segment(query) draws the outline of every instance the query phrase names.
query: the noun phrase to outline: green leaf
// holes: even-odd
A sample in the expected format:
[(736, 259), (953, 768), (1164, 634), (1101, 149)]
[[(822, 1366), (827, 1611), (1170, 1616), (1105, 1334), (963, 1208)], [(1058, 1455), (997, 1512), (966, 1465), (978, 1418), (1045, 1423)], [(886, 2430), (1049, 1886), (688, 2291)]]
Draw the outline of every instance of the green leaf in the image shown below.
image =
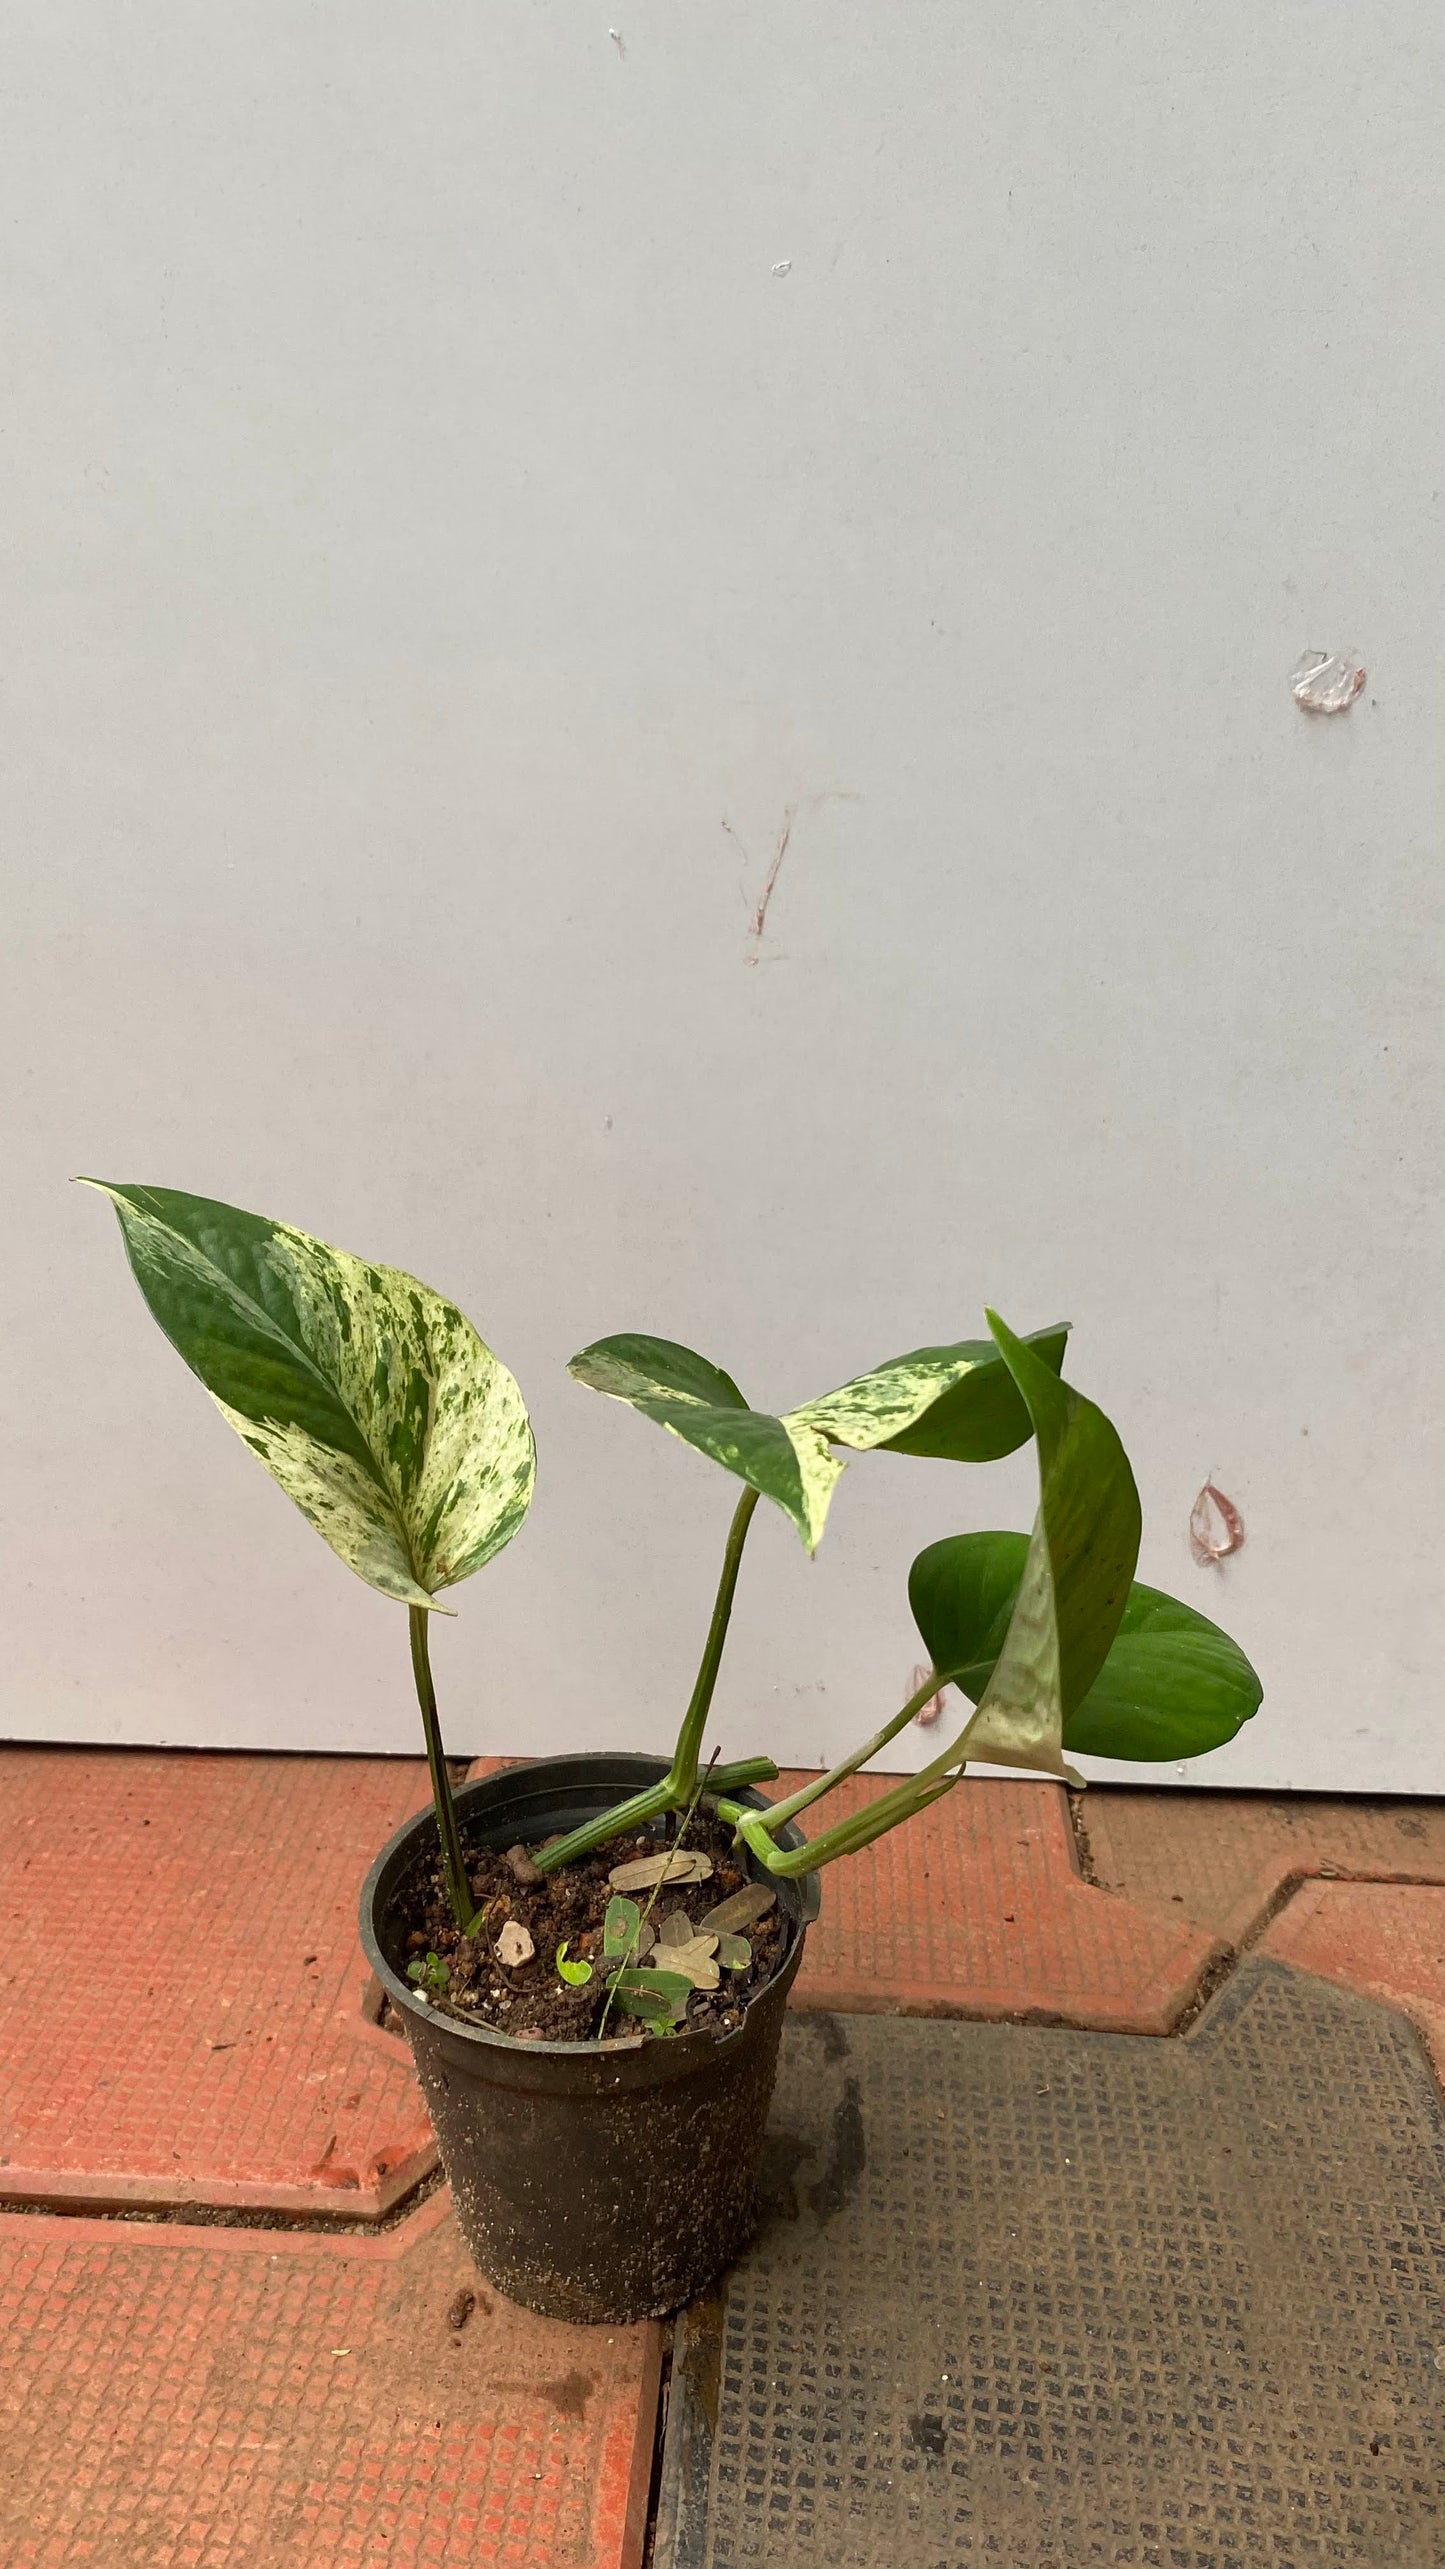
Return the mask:
[(1098, 1679), (1066, 1727), (1067, 1744), (1078, 1754), (1140, 1760), (1183, 1759), (1201, 1755), (1233, 1738), (1262, 1702), (1262, 1682), (1238, 1645), (1217, 1626), (1185, 1604), (1143, 1584), (1133, 1586), (1119, 1630)]
[[(1062, 1751), (1064, 1728), (1099, 1674), (1122, 1616), (1138, 1551), (1141, 1515), (1133, 1476), (1116, 1431), (1100, 1410), (1057, 1378), (1046, 1363), (990, 1311), (989, 1327), (1028, 1409), (1038, 1447), (1041, 1500), (1012, 1609), (975, 1714), (957, 1745), (960, 1758), (1066, 1774)], [(934, 1658), (942, 1673), (952, 1675), (952, 1665)]]
[(574, 1986), (584, 1986), (593, 1978), (593, 1965), (587, 1960), (567, 1960), (569, 1940), (563, 1940), (556, 1949), (555, 1963), (559, 1976), (568, 1984)]
[[(1260, 1680), (1236, 1642), (1194, 1609), (1145, 1584), (1134, 1583), (1104, 1666), (1083, 1701), (1064, 1723), (1063, 1744), (1074, 1753), (1143, 1761), (1188, 1759), (1226, 1743), (1256, 1711), (1263, 1695)], [(1029, 1543), (1017, 1533), (981, 1533), (948, 1539), (927, 1548), (914, 1563), (909, 1582), (910, 1604), (934, 1664), (951, 1667), (962, 1690), (977, 1702), (988, 1682), (1017, 1596)]]
[[(831, 1497), (845, 1466), (830, 1450), (834, 1444), (861, 1451), (877, 1448), (963, 1460), (989, 1460), (1013, 1450), (1031, 1433), (1028, 1410), (998, 1349), (990, 1340), (912, 1351), (799, 1408), (777, 1416), (752, 1409), (731, 1376), (676, 1342), (626, 1334), (596, 1342), (576, 1355), (568, 1368), (576, 1379), (635, 1408), (772, 1500), (793, 1521), (810, 1553), (821, 1538)], [(1037, 1334), (1029, 1343), (1057, 1372), (1068, 1332), (1061, 1326)]]
[(569, 1369), (575, 1379), (633, 1407), (773, 1501), (793, 1521), (809, 1551), (814, 1550), (822, 1532), (832, 1490), (842, 1471), (821, 1435), (805, 1427), (793, 1430), (784, 1419), (751, 1410), (731, 1378), (691, 1351), (672, 1342), (629, 1334), (597, 1341), (572, 1359)]
[(660, 1993), (629, 1988), (619, 1988), (616, 1993), (614, 2003), (620, 2013), (656, 2024), (660, 2027), (672, 2014), (670, 2003)]
[(449, 1964), (434, 1951), (428, 1951), (424, 1959), (418, 1958), (408, 1966), (408, 1978), (419, 1985), (424, 1983), (434, 1991), (445, 1991), (449, 1985), (451, 1973)]
[(694, 1985), (689, 1976), (679, 1971), (646, 1966), (630, 1966), (616, 1975), (614, 1985), (620, 1996), (627, 1992), (640, 1992), (663, 1998), (669, 2005), (689, 1997)]
[(617, 1895), (610, 1899), (605, 1912), (603, 1950), (605, 1960), (622, 1958), (634, 1950), (641, 1930), (641, 1911), (636, 1901)]
[(457, 1308), (404, 1271), (361, 1260), (288, 1226), (206, 1199), (162, 1189), (89, 1180), (115, 1203), (133, 1273), (158, 1324), (240, 1436), (347, 1565), (382, 1594), (420, 1607), (491, 1560), (520, 1529), (532, 1496), (536, 1452), (518, 1386)]
[(613, 1982), (614, 2002), (622, 2012), (656, 2023), (664, 2019), (679, 2019), (684, 2013), (695, 1984), (683, 1973), (667, 1969), (633, 1965), (617, 1973)]
[(980, 1700), (1001, 1651), (1021, 1585), (1030, 1539), (1021, 1532), (996, 1532), (958, 1536), (935, 1542), (917, 1556), (909, 1573), (909, 1604), (932, 1666), (949, 1676), (973, 1702)]
[[(808, 1424), (833, 1441), (858, 1450), (880, 1450), (951, 1460), (982, 1462), (1003, 1458), (1021, 1446), (1032, 1432), (1029, 1410), (998, 1347), (990, 1340), (971, 1340), (948, 1346), (913, 1350), (788, 1415), (789, 1421)], [(1067, 1323), (1032, 1333), (1022, 1343), (1058, 1374), (1068, 1338)]]

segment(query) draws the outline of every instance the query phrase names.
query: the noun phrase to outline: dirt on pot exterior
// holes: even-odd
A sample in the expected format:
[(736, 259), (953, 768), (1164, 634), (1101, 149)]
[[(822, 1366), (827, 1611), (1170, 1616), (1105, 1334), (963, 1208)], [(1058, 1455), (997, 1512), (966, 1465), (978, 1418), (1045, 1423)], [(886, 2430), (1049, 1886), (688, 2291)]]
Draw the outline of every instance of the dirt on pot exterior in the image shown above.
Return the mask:
[[(636, 1858), (658, 1855), (675, 1840), (675, 1828), (625, 1836), (535, 1882), (520, 1880), (509, 1853), (476, 1844), (463, 1825), (463, 1844), (478, 1923), (475, 1934), (462, 1938), (454, 1922), (439, 1859), (416, 1875), (399, 1905), (408, 1963), (420, 1965), (428, 1978), (414, 1981), (415, 1994), (437, 2014), (523, 2040), (585, 2044), (595, 2041), (607, 2001), (611, 1965), (603, 1961), (603, 1927), (613, 1869)], [(752, 1957), (742, 1969), (721, 1969), (716, 1990), (695, 1989), (677, 2031), (727, 2033), (742, 2025), (747, 2000), (779, 1970), (792, 1940), (787, 1912), (777, 1904), (744, 1931)], [(711, 1860), (711, 1876), (701, 1881), (662, 1884), (647, 1922), (660, 1937), (670, 1917), (683, 1916), (695, 1930), (719, 1904), (756, 1880), (735, 1855), (731, 1828), (700, 1811), (687, 1831), (686, 1848)], [(509, 1967), (499, 1956), (503, 1929), (513, 1923), (526, 1930), (535, 1950), (527, 1961)], [(614, 2009), (607, 2017), (605, 2039), (652, 2032)], [(559, 1946), (569, 1964), (590, 1964), (592, 1977), (582, 1985), (570, 1985), (556, 1968)], [(667, 1962), (661, 1943), (645, 1956), (649, 1963)], [(650, 1893), (634, 1895), (645, 1910)]]

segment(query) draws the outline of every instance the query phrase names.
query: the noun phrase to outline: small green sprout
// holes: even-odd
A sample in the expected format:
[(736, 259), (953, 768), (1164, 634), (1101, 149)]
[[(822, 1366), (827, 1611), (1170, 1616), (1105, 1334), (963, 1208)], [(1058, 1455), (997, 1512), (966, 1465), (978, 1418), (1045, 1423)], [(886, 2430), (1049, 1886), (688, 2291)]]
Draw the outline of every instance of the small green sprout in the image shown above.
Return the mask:
[(555, 1960), (559, 1976), (569, 1985), (577, 1987), (585, 1986), (593, 1978), (593, 1965), (585, 1960), (567, 1960), (568, 1940), (564, 1940), (557, 1948)]
[(415, 1984), (434, 1995), (444, 1994), (448, 1990), (450, 1979), (450, 1965), (434, 1951), (429, 1950), (424, 1958), (418, 1957), (408, 1965), (407, 1976)]
[(642, 1925), (642, 1914), (636, 1901), (615, 1894), (608, 1902), (604, 1922), (603, 1955), (606, 1960), (629, 1960), (637, 1947)]

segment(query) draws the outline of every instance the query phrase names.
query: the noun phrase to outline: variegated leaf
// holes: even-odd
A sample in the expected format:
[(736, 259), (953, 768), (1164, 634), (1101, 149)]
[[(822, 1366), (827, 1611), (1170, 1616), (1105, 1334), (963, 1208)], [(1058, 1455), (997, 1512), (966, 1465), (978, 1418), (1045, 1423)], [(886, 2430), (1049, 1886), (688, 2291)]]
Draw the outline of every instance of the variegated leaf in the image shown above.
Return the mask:
[(155, 1319), (239, 1435), (348, 1566), (383, 1594), (418, 1607), (484, 1565), (516, 1535), (530, 1503), (535, 1472), (533, 1437), (517, 1385), (458, 1309), (406, 1272), (353, 1257), (293, 1228), (217, 1202), (164, 1189), (87, 1180), (112, 1198), (132, 1269)]
[[(787, 1413), (784, 1424), (812, 1428), (831, 1441), (859, 1451), (879, 1449), (931, 1457), (982, 1462), (1001, 1458), (1021, 1446), (1031, 1434), (1030, 1413), (997, 1344), (989, 1339), (916, 1350), (885, 1363), (833, 1392)], [(1033, 1333), (1021, 1342), (1058, 1375), (1068, 1336), (1067, 1323)]]
[(770, 1499), (792, 1519), (810, 1553), (821, 1538), (831, 1492), (842, 1471), (820, 1432), (751, 1409), (730, 1377), (677, 1343), (626, 1333), (594, 1343), (574, 1357), (568, 1369), (577, 1380), (633, 1407)]
[[(997, 1347), (989, 1340), (917, 1350), (781, 1416), (755, 1411), (729, 1375), (678, 1343), (625, 1333), (596, 1342), (573, 1359), (569, 1369), (578, 1380), (637, 1409), (768, 1497), (790, 1517), (811, 1553), (822, 1536), (832, 1493), (845, 1467), (830, 1449), (834, 1445), (982, 1461), (1014, 1451), (1030, 1434), (1029, 1412)], [(1057, 1373), (1068, 1330), (1059, 1325), (1026, 1341)]]
[(1058, 1379), (992, 1312), (988, 1323), (1031, 1415), (1039, 1453), (1040, 1505), (1002, 1647), (974, 1715), (957, 1744), (958, 1758), (1069, 1775), (1063, 1759), (1063, 1730), (1100, 1673), (1124, 1611), (1138, 1551), (1141, 1514), (1133, 1475), (1116, 1432), (1101, 1411)]

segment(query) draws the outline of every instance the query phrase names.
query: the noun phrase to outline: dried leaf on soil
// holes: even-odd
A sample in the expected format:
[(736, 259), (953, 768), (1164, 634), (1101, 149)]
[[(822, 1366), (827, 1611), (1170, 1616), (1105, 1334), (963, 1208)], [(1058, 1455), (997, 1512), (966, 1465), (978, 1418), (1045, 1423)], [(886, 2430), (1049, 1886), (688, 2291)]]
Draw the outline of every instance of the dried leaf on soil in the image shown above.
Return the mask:
[(691, 1935), (686, 1939), (658, 1946), (668, 1972), (684, 1975), (696, 1989), (716, 1989), (719, 1984), (719, 1968), (715, 1957), (718, 1941), (715, 1936)]
[(699, 1931), (721, 1934), (742, 1929), (759, 1921), (775, 1906), (776, 1894), (770, 1887), (749, 1883), (709, 1911), (699, 1923)]
[(711, 1858), (702, 1852), (673, 1848), (651, 1856), (633, 1859), (612, 1869), (608, 1876), (609, 1885), (616, 1891), (627, 1893), (650, 1888), (663, 1882), (681, 1884), (704, 1881), (711, 1878), (714, 1870)]

